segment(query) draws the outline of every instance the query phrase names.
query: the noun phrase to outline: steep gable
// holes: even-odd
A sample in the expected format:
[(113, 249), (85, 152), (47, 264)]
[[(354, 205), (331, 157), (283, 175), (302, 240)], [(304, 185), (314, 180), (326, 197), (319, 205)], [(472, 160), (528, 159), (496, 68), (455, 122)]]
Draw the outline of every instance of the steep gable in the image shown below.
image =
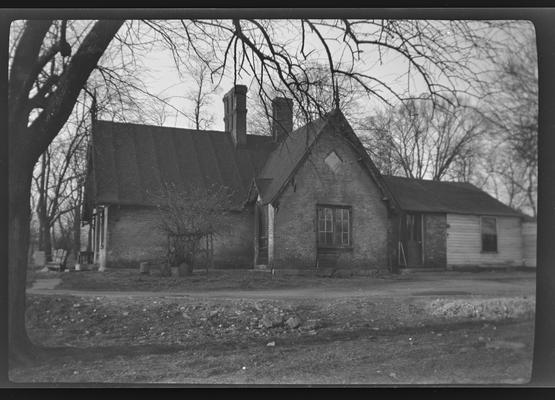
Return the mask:
[(310, 151), (324, 131), (329, 130), (337, 134), (348, 143), (372, 179), (378, 186), (382, 193), (384, 201), (390, 201), (390, 206), (395, 206), (395, 200), (384, 183), (381, 175), (373, 163), (346, 119), (340, 110), (336, 110), (294, 131), (271, 153), (266, 164), (261, 172), (253, 183), (264, 203), (269, 203), (275, 200), (294, 175), (295, 171), (302, 165)]
[(320, 118), (292, 132), (288, 136), (270, 155), (262, 170), (257, 176), (255, 183), (259, 194), (262, 198), (264, 202), (271, 202), (279, 193), (286, 184), (295, 170), (301, 162), (327, 123), (326, 118)]

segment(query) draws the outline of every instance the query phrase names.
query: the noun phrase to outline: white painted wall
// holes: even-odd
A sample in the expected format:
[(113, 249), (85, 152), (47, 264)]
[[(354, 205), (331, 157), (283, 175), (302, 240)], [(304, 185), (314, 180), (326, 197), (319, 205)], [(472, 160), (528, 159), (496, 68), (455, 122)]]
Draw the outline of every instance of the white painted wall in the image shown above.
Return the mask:
[(523, 252), (522, 229), (521, 219), (517, 217), (495, 217), (497, 221), (498, 253), (483, 253), (481, 250), (481, 237), (480, 216), (474, 215), (447, 214), (447, 266), (462, 266), (466, 265), (479, 266), (523, 266)]
[(536, 256), (537, 234), (537, 222), (523, 222), (522, 227), (523, 245), (523, 249), (524, 265), (527, 267), (536, 267)]

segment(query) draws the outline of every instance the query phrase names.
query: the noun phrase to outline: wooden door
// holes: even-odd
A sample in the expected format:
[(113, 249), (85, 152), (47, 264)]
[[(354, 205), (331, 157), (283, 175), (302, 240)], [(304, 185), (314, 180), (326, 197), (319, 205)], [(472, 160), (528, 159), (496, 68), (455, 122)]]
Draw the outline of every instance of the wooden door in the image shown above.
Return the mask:
[(409, 267), (417, 267), (422, 265), (422, 214), (416, 213), (408, 213), (406, 216), (406, 236), (407, 258), (407, 263)]
[(257, 225), (257, 243), (258, 249), (257, 256), (256, 265), (268, 265), (268, 234), (267, 213), (265, 207), (259, 206), (261, 205), (256, 205), (257, 209), (257, 215), (256, 213), (257, 221), (255, 222)]

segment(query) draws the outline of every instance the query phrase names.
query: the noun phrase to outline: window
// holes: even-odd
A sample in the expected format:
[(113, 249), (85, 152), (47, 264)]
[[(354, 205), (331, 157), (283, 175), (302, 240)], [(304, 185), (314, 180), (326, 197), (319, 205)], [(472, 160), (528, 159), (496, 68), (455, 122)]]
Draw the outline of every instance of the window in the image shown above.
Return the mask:
[(351, 236), (350, 232), (351, 224), (351, 207), (327, 206), (318, 206), (317, 210), (318, 228), (318, 247), (351, 247)]
[(497, 252), (497, 238), (496, 219), (491, 217), (482, 217), (481, 220), (482, 249), (483, 252)]
[(337, 172), (342, 162), (341, 158), (337, 155), (335, 151), (332, 151), (324, 160), (325, 162), (328, 166), (333, 172)]

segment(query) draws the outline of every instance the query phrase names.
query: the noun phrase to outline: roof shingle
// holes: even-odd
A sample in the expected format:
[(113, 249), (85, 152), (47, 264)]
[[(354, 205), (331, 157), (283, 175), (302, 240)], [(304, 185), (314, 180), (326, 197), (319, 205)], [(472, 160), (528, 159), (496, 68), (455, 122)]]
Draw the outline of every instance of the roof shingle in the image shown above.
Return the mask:
[(160, 190), (161, 182), (170, 182), (181, 188), (190, 183), (202, 186), (217, 184), (229, 187), (233, 192), (234, 204), (238, 206), (245, 200), (250, 183), (263, 166), (269, 154), (276, 146), (271, 137), (265, 136), (247, 135), (247, 143), (245, 147), (236, 148), (229, 133), (217, 131), (203, 131), (103, 121), (95, 121), (92, 138), (92, 161), (95, 172), (94, 187), (91, 192), (95, 194), (95, 202), (100, 203), (139, 205), (152, 205), (150, 194)]
[(385, 182), (397, 200), (401, 208), (406, 211), (432, 212), (506, 216), (523, 216), (523, 214), (502, 203), (470, 183), (454, 182), (446, 182), (426, 180), (384, 175)]

